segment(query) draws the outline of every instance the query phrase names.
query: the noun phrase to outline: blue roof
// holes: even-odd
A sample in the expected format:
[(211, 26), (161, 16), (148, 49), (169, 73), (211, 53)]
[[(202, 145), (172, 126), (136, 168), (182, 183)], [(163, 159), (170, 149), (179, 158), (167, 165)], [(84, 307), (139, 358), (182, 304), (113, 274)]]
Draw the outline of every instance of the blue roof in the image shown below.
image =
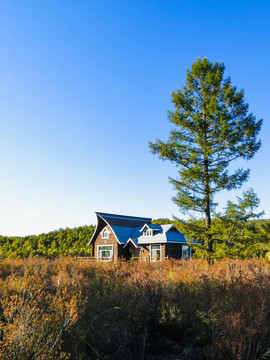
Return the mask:
[(167, 231), (166, 233), (167, 241), (170, 242), (187, 242), (184, 235), (180, 232), (172, 231)]
[[(99, 231), (104, 227), (104, 222), (108, 224), (114, 233), (119, 243), (126, 244), (130, 239), (136, 246), (140, 246), (140, 244), (164, 243), (168, 242), (177, 243), (187, 243), (187, 242), (183, 234), (172, 224), (159, 225), (157, 224), (151, 224), (151, 218), (146, 218), (122, 215), (113, 214), (107, 213), (96, 212), (98, 219), (98, 224), (94, 233), (89, 243), (90, 244), (94, 238), (98, 235)], [(146, 236), (142, 233), (142, 228), (146, 225), (149, 229), (153, 230), (152, 235)]]
[[(144, 237), (141, 231), (141, 227), (132, 228), (128, 227), (120, 226), (111, 226), (111, 227), (114, 232), (120, 243), (127, 243), (128, 239), (132, 239), (132, 241), (138, 245), (138, 240), (140, 241), (148, 237)], [(149, 236), (149, 242), (153, 242), (155, 238), (161, 241), (162, 239), (166, 242), (170, 242), (187, 243), (185, 236), (181, 232), (173, 230), (171, 232), (168, 226), (168, 230), (160, 225), (153, 225), (154, 229), (158, 231), (156, 235)], [(150, 229), (152, 227), (150, 223)]]
[(110, 225), (115, 234), (118, 239), (120, 243), (126, 243), (129, 238), (130, 238), (132, 233), (134, 229), (134, 228), (119, 226), (114, 226)]
[(130, 216), (113, 214), (97, 212), (95, 213), (102, 218), (111, 226), (135, 227), (143, 226), (145, 224), (151, 224), (152, 219), (151, 218), (147, 218)]
[(140, 237), (142, 235), (141, 228), (137, 227), (139, 228), (134, 228), (131, 234), (130, 238), (133, 239), (138, 239), (138, 237)]

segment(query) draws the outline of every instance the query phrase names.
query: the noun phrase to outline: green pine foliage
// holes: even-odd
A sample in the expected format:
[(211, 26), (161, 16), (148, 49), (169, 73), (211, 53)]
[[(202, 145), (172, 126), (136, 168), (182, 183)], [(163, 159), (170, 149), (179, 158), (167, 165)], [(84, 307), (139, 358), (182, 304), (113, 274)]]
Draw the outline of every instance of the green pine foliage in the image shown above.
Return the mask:
[(223, 63), (212, 63), (206, 58), (202, 59), (198, 58), (192, 65), (191, 70), (187, 70), (186, 82), (180, 89), (172, 93), (172, 100), (175, 110), (169, 112), (169, 118), (173, 126), (168, 140), (164, 142), (157, 139), (155, 143), (150, 143), (151, 151), (163, 160), (168, 160), (178, 167), (178, 177), (169, 179), (177, 192), (173, 200), (179, 207), (180, 211), (184, 212), (202, 214), (205, 218), (204, 235), (208, 254), (213, 253), (213, 240), (211, 236), (211, 222), (216, 204), (213, 196), (220, 191), (239, 188), (249, 178), (249, 170), (240, 168), (229, 173), (229, 164), (238, 158), (250, 160), (261, 146), (261, 142), (257, 138), (262, 124), (262, 120), (257, 121), (254, 115), (249, 112), (248, 105), (244, 100), (244, 90), (237, 91), (236, 87), (231, 84), (230, 78), (224, 78), (225, 67)]
[[(212, 221), (210, 232), (213, 243), (213, 251), (211, 257), (214, 259), (220, 259), (224, 257), (239, 259), (243, 259), (252, 257), (259, 258), (270, 257), (270, 220), (259, 220), (264, 212), (256, 213), (255, 211), (261, 202), (252, 188), (242, 193), (242, 197), (237, 197), (237, 202), (228, 201), (224, 212), (215, 214)], [(196, 257), (209, 257), (204, 241), (205, 231), (205, 225), (203, 219), (192, 218), (187, 221), (177, 219), (176, 224), (177, 227), (183, 229), (188, 239), (194, 239), (196, 237), (200, 242), (198, 245), (195, 241), (190, 240)]]
[(39, 256), (51, 258), (67, 256), (91, 256), (91, 246), (87, 246), (87, 244), (91, 238), (95, 228), (94, 226), (84, 226), (72, 229), (69, 228), (56, 230), (46, 234), (23, 236), (25, 237), (16, 237), (0, 236), (0, 258), (20, 258), (35, 257)]
[(216, 216), (211, 229), (214, 242), (214, 250), (216, 258), (229, 257), (234, 258), (262, 257), (269, 249), (269, 244), (270, 236), (268, 223), (261, 224), (256, 222), (265, 212), (256, 213), (255, 211), (261, 202), (253, 189), (251, 189), (244, 192), (242, 197), (237, 197), (237, 202), (228, 201), (224, 214), (216, 214)]

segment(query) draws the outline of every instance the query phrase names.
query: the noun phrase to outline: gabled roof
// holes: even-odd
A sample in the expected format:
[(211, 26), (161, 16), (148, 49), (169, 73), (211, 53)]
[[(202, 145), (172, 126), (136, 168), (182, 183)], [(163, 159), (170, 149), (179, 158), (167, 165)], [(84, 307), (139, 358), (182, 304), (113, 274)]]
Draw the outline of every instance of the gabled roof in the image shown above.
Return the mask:
[(112, 214), (110, 213), (96, 212), (97, 220), (97, 225), (94, 233), (91, 239), (88, 244), (89, 246), (95, 237), (96, 238), (104, 225), (109, 225), (113, 232), (118, 242), (122, 244), (125, 244), (129, 238), (134, 228), (140, 229), (144, 224), (151, 224), (152, 219), (150, 218), (138, 217), (122, 215)]
[(140, 248), (140, 247), (138, 243), (138, 239), (134, 238), (135, 239), (129, 238), (125, 245), (124, 244), (124, 248), (130, 243), (132, 243), (136, 248)]
[[(97, 225), (94, 233), (88, 245), (96, 238), (105, 225), (109, 225), (115, 236), (119, 244), (126, 244), (131, 241), (137, 248), (141, 244), (166, 243), (170, 242), (173, 243), (183, 243), (188, 244), (183, 234), (172, 224), (159, 225), (155, 224), (151, 224), (151, 218), (147, 218), (130, 216), (96, 212), (97, 218)], [(143, 235), (143, 228), (148, 228), (153, 230), (152, 235), (148, 236)]]

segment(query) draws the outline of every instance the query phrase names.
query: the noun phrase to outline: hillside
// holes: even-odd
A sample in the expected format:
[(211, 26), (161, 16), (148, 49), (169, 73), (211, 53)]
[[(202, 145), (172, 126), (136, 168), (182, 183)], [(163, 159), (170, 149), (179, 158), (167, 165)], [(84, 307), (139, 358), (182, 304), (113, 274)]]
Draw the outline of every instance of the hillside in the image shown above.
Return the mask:
[[(22, 237), (16, 236), (11, 237), (7, 236), (0, 236), (0, 258), (24, 258), (41, 256), (43, 257), (52, 258), (66, 256), (91, 256), (91, 247), (87, 246), (87, 244), (91, 238), (95, 228), (95, 226), (91, 225), (89, 226), (83, 226), (71, 229), (69, 228), (56, 230), (38, 235), (31, 235)], [(262, 225), (266, 228), (266, 232), (269, 234), (268, 230), (270, 226), (270, 219), (261, 219), (259, 220), (254, 220), (248, 224), (254, 224), (254, 226), (261, 229)], [(158, 219), (154, 219), (152, 224), (165, 224), (174, 223), (169, 219), (162, 218)]]
[[(87, 246), (87, 244), (91, 238), (95, 228), (95, 226), (91, 225), (89, 226), (83, 226), (71, 229), (69, 228), (56, 230), (38, 235), (18, 236), (0, 236), (0, 258), (24, 258), (41, 256), (51, 258), (66, 256), (91, 256), (91, 247)], [(156, 224), (163, 223), (172, 223), (172, 221), (167, 219), (157, 219), (152, 222)]]
[(83, 227), (61, 229), (44, 234), (36, 235), (32, 235), (21, 237), (16, 237), (0, 236), (0, 258), (23, 258), (40, 256), (52, 258), (60, 256), (80, 256), (91, 255), (90, 249), (87, 245), (93, 233), (95, 226), (81, 226)]

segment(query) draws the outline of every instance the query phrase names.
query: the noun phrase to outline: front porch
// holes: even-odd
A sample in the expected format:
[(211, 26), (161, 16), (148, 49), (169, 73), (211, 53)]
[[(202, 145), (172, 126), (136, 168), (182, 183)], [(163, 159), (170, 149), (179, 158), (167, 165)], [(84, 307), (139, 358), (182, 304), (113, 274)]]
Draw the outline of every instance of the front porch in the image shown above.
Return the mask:
[(128, 261), (135, 260), (133, 261), (153, 262), (160, 261), (172, 258), (177, 259), (187, 259), (191, 257), (191, 248), (189, 245), (183, 244), (164, 243), (160, 244), (146, 244), (138, 245), (130, 240), (124, 245), (119, 244), (118, 246), (106, 244), (97, 246), (92, 258), (102, 261), (112, 261), (116, 262), (120, 260), (123, 261)]
[(129, 260), (133, 258), (136, 259), (140, 259), (141, 261), (145, 261), (142, 259), (148, 259), (150, 262), (155, 261), (160, 261), (164, 259), (174, 258), (175, 259), (186, 259), (191, 257), (191, 246), (184, 244), (165, 243), (161, 244), (147, 244), (137, 245), (132, 242), (129, 242), (124, 246), (123, 251), (125, 248), (128, 253), (130, 255), (125, 257)]

